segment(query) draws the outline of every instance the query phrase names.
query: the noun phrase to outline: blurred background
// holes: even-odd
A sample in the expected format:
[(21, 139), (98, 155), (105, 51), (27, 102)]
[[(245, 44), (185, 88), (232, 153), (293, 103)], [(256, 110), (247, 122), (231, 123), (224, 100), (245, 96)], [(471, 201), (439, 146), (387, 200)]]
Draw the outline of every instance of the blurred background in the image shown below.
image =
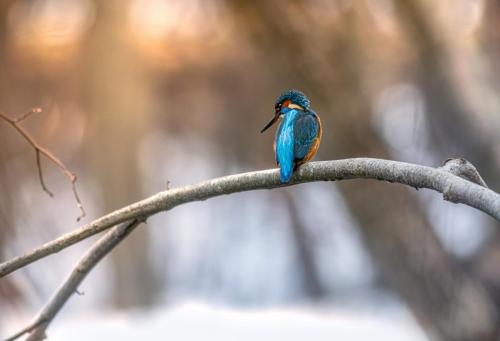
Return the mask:
[[(274, 100), (284, 89), (297, 88), (308, 94), (324, 125), (323, 141), (316, 159), (326, 160), (353, 157), (387, 158), (438, 167), (447, 157), (463, 157), (474, 163), (490, 188), (500, 192), (500, 2), (495, 0), (302, 0), (298, 1), (162, 0), (1, 0), (0, 5), (0, 111), (14, 118), (38, 106), (44, 110), (22, 122), (40, 144), (47, 147), (78, 175), (77, 185), (88, 216), (77, 224), (78, 211), (67, 179), (47, 159), (42, 159), (45, 181), (55, 197), (49, 198), (39, 185), (34, 151), (11, 126), (0, 120), (0, 260), (7, 260), (113, 210), (165, 189), (235, 173), (275, 167), (272, 145), (274, 133), (258, 134), (274, 113)], [(500, 224), (485, 214), (464, 206), (444, 202), (437, 193), (376, 181), (360, 180), (335, 183), (316, 183), (269, 191), (255, 191), (189, 204), (151, 218), (97, 266), (79, 289), (84, 295), (72, 297), (47, 333), (52, 340), (124, 339), (239, 340), (269, 339), (410, 340), (498, 340), (500, 301)], [(4, 337), (28, 323), (95, 239), (94, 237), (0, 279), (0, 335)]]

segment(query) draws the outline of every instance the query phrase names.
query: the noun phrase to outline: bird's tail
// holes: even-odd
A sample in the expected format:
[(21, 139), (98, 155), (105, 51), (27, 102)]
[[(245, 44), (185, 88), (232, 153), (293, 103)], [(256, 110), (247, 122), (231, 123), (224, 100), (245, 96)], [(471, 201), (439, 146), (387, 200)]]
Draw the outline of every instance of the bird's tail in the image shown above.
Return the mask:
[(280, 164), (280, 182), (283, 183), (289, 183), (292, 177), (293, 173), (293, 162), (290, 163), (286, 162)]

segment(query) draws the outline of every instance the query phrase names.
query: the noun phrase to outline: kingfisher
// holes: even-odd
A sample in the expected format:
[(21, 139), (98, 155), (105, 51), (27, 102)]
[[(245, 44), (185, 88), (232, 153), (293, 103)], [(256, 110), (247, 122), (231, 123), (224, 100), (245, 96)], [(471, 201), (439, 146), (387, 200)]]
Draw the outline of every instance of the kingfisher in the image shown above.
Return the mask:
[(300, 91), (296, 90), (288, 90), (281, 94), (277, 99), (275, 105), (275, 113), (273, 119), (261, 130), (261, 134), (279, 120), (280, 122), (276, 132), (274, 147), (276, 161), (280, 169), (280, 179), (281, 183), (289, 183), (292, 177), (293, 173), (299, 166), (313, 158), (319, 147), (322, 135), (322, 128), (320, 118), (310, 107), (310, 102), (306, 95)]

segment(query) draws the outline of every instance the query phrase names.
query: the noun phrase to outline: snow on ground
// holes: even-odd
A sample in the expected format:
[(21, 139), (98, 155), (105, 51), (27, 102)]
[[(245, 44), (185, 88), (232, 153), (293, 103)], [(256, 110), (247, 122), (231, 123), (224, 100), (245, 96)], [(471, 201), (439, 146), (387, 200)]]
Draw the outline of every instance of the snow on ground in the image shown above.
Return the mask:
[(79, 315), (68, 318), (60, 317), (48, 332), (51, 341), (82, 340), (182, 340), (186, 341), (209, 340), (223, 341), (228, 340), (252, 341), (257, 340), (313, 340), (317, 341), (328, 340), (354, 341), (363, 340), (408, 341), (425, 341), (426, 339), (409, 314), (393, 311), (395, 308), (385, 308), (377, 313), (370, 311), (356, 311), (339, 308), (316, 310), (305, 308), (277, 309), (241, 309), (213, 306), (197, 302), (186, 302), (169, 308), (127, 313), (112, 313), (106, 312), (101, 315)]

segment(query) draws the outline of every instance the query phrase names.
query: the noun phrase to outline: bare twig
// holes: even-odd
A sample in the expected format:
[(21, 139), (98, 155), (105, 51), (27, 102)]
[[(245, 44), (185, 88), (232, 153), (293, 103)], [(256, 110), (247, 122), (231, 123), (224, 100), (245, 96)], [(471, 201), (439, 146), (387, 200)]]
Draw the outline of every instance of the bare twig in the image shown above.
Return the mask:
[(32, 115), (33, 114), (37, 113), (41, 113), (42, 111), (42, 109), (40, 108), (32, 108), (32, 109), (21, 115), (11, 120), (14, 121), (16, 123), (20, 122), (26, 119)]
[(44, 181), (41, 164), (40, 151), (37, 149), (35, 149), (36, 154), (37, 170), (38, 168), (39, 179), (42, 189), (51, 197), (55, 196), (54, 195), (46, 186)]
[(81, 259), (59, 288), (55, 292), (54, 294), (41, 310), (30, 325), (6, 340), (12, 341), (28, 333), (27, 341), (42, 340), (46, 338), (45, 332), (49, 325), (68, 300), (74, 293), (78, 293), (77, 289), (83, 280), (98, 262), (135, 229), (143, 220), (138, 219), (133, 219), (132, 221), (116, 226), (108, 232), (94, 244), (92, 246)]
[(1, 112), (0, 113), (0, 118), (7, 122), (24, 137), (27, 142), (35, 149), (36, 155), (36, 159), (41, 187), (50, 197), (53, 197), (53, 193), (49, 191), (45, 184), (42, 171), (40, 156), (42, 154), (55, 164), (68, 179), (71, 183), (72, 189), (80, 214), (77, 218), (77, 222), (86, 215), (85, 211), (81, 203), (76, 187), (76, 183), (77, 179), (76, 175), (67, 168), (62, 161), (61, 161), (45, 148), (39, 145), (31, 135), (19, 123), (35, 113), (39, 113), (43, 110), (39, 108), (35, 108), (30, 111), (18, 117), (13, 119)]
[(443, 198), (448, 201), (464, 204), (479, 209), (500, 221), (500, 194), (450, 173), (442, 169), (423, 166), (387, 160), (367, 158), (354, 158), (341, 160), (313, 162), (303, 165), (294, 176), (291, 183), (284, 185), (280, 183), (278, 170), (274, 169), (238, 174), (205, 181), (197, 184), (160, 192), (150, 197), (110, 213), (74, 231), (64, 235), (29, 252), (0, 264), (0, 278), (43, 257), (59, 251), (75, 243), (118, 224), (140, 217), (148, 217), (161, 211), (166, 211), (185, 203), (204, 200), (214, 197), (239, 192), (261, 189), (268, 189), (315, 181), (335, 181), (347, 179), (374, 179), (404, 184), (416, 188), (425, 188), (434, 190), (443, 194)]

